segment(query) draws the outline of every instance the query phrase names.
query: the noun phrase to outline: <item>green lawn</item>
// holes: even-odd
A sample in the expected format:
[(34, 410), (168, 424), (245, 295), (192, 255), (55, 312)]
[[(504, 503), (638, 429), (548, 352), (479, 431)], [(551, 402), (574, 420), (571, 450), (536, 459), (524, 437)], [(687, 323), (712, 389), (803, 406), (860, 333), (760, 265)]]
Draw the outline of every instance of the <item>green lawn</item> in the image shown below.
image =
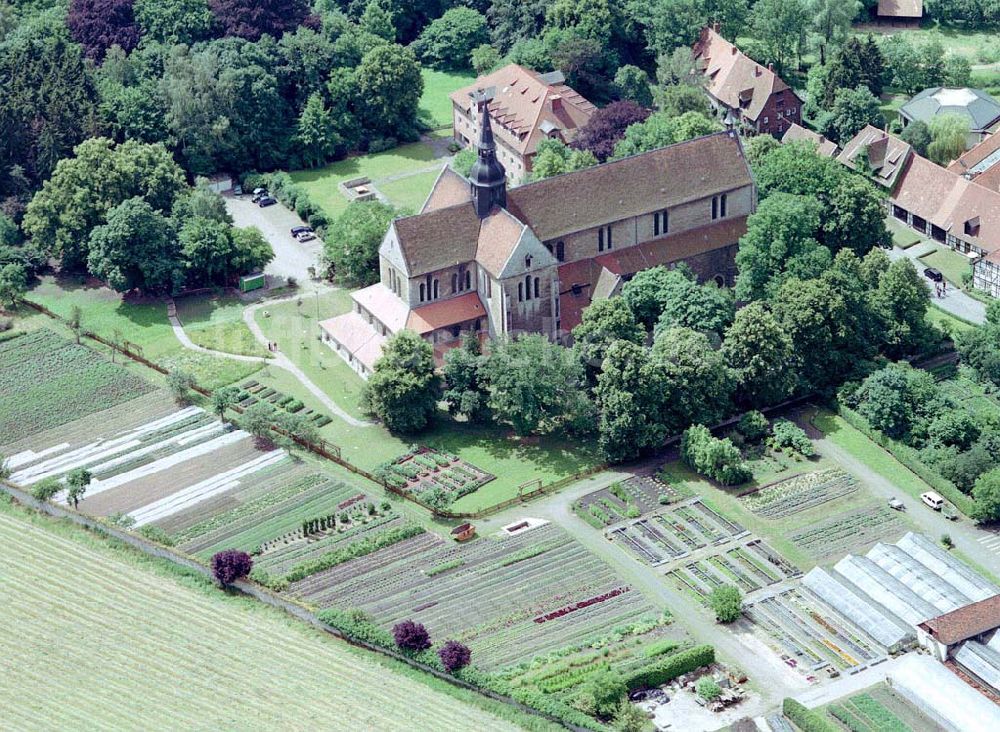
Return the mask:
[(440, 169), (426, 172), (420, 173), (379, 184), (377, 188), (397, 207), (403, 209), (410, 213), (417, 213), (423, 205), (440, 173)]
[(925, 265), (940, 270), (948, 282), (957, 287), (961, 288), (963, 275), (971, 272), (971, 267), (969, 259), (963, 255), (946, 247), (938, 246), (934, 251), (920, 258)]
[(927, 321), (936, 326), (942, 327), (952, 334), (966, 331), (974, 329), (976, 326), (971, 323), (956, 317), (940, 308), (932, 301), (931, 306), (927, 312)]
[(473, 72), (450, 72), (440, 71), (424, 68), (422, 72), (424, 87), (419, 106), (418, 114), (421, 120), (429, 125), (433, 129), (450, 128), (453, 120), (452, 103), (449, 95), (457, 89), (470, 85), (475, 81), (476, 77)]
[(887, 219), (887, 227), (892, 236), (894, 245), (906, 250), (919, 243), (924, 239), (912, 229), (891, 217)]
[(193, 375), (198, 384), (208, 389), (214, 389), (245, 377), (259, 369), (258, 365), (197, 353), (183, 348), (175, 336), (166, 315), (166, 303), (159, 300), (133, 303), (125, 302), (119, 294), (109, 289), (77, 277), (58, 278), (47, 276), (27, 295), (28, 299), (44, 306), (62, 317), (68, 317), (76, 305), (82, 310), (82, 328), (109, 339), (117, 338), (137, 346), (144, 357), (168, 369), (181, 369)]
[[(354, 427), (336, 417), (320, 431), (321, 435), (339, 446), (345, 459), (369, 471), (404, 453), (413, 442), (448, 451), (497, 476), (496, 480), (455, 503), (455, 511), (475, 511), (516, 495), (518, 485), (538, 478), (547, 484), (599, 464), (596, 449), (548, 438), (532, 445), (508, 438), (498, 430), (456, 423), (442, 412), (438, 426), (413, 438), (393, 436), (380, 426)], [(303, 293), (302, 306), (292, 301), (266, 308), (269, 317), (264, 317), (262, 308), (256, 311), (256, 320), (266, 335), (279, 343), (279, 347), (332, 399), (351, 416), (367, 419), (358, 406), (364, 381), (318, 337), (317, 310), (321, 321), (349, 311), (351, 299), (345, 290), (330, 290), (317, 296)], [(327, 412), (311, 394), (288, 373), (278, 368), (266, 368), (253, 376), (258, 381), (300, 399), (316, 411)]]
[[(347, 645), (262, 603), (216, 589), (204, 577), (161, 560), (152, 559), (65, 522), (40, 517), (12, 507), (6, 498), (0, 508), (0, 572), (5, 580), (4, 621), (0, 628), (6, 670), (0, 680), (6, 725), (13, 729), (151, 728), (180, 729), (280, 729), (298, 728), (402, 730), (468, 726), (478, 729), (517, 729), (507, 719), (525, 721), (516, 710), (444, 683), (409, 668)], [(529, 722), (535, 730), (552, 728), (543, 722)]]
[(348, 201), (337, 187), (342, 181), (366, 176), (378, 185), (380, 180), (394, 176), (424, 172), (442, 164), (435, 156), (435, 149), (429, 142), (420, 141), (395, 148), (384, 152), (347, 158), (321, 168), (290, 172), (292, 179), (306, 190), (312, 201), (321, 206), (333, 218), (347, 208)]
[(243, 320), (243, 311), (247, 304), (237, 297), (218, 295), (201, 296), (176, 299), (177, 315), (190, 339), (195, 343), (209, 349), (230, 353), (268, 357), (268, 351), (258, 343)]

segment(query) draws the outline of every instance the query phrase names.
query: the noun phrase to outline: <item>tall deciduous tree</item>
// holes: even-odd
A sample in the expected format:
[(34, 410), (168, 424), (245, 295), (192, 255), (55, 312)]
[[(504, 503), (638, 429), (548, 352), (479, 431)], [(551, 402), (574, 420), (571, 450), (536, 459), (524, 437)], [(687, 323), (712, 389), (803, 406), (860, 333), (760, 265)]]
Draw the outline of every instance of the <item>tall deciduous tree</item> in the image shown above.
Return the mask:
[(659, 330), (654, 339), (653, 353), (659, 368), (664, 372), (667, 391), (663, 403), (661, 418), (669, 435), (676, 435), (692, 423), (715, 424), (731, 410), (730, 396), (733, 388), (733, 380), (721, 353), (713, 347), (706, 335), (687, 328), (676, 327)]
[(129, 141), (117, 146), (107, 138), (92, 138), (75, 147), (73, 157), (62, 160), (51, 178), (30, 202), (22, 225), (25, 232), (50, 254), (61, 257), (63, 267), (70, 270), (81, 267), (86, 261), (91, 230), (104, 222), (109, 210), (131, 197), (142, 197), (154, 211), (169, 212), (178, 196), (187, 187), (183, 172), (163, 145), (150, 145)]
[(443, 371), (445, 384), (444, 400), (451, 414), (462, 416), (475, 423), (485, 421), (489, 416), (486, 388), (480, 370), (485, 358), (482, 353), (479, 340), (475, 334), (465, 334), (461, 347), (451, 349), (445, 354)]
[(671, 117), (662, 112), (653, 114), (643, 122), (629, 126), (622, 140), (615, 146), (614, 154), (615, 158), (621, 158), (720, 131), (722, 127), (718, 121), (709, 118), (698, 112), (685, 112), (678, 117)]
[(165, 44), (192, 43), (208, 38), (211, 32), (213, 16), (208, 4), (207, 0), (171, 0), (165, 3), (158, 0), (135, 0), (134, 12), (147, 40), (151, 39)]
[(418, 63), (411, 49), (392, 44), (379, 46), (365, 54), (355, 73), (359, 97), (364, 106), (366, 123), (372, 132), (394, 137), (408, 137), (414, 133), (417, 108), (423, 89), (423, 81)]
[(526, 335), (514, 340), (493, 342), (491, 352), (482, 369), (489, 396), (488, 404), (497, 421), (511, 426), (516, 434), (521, 436), (549, 433), (580, 426), (593, 416), (591, 406), (585, 394), (586, 380), (583, 367), (573, 352), (549, 341), (541, 335)]
[(873, 309), (884, 325), (884, 340), (889, 356), (900, 357), (913, 350), (927, 332), (926, 314), (930, 304), (930, 293), (911, 261), (904, 259), (892, 262), (879, 279), (877, 288), (871, 297)]
[(23, 297), (27, 290), (27, 273), (23, 265), (16, 263), (8, 263), (0, 267), (0, 306), (15, 308)]
[(533, 160), (531, 176), (533, 180), (540, 180), (550, 177), (590, 167), (597, 164), (597, 158), (587, 150), (573, 149), (556, 139), (545, 139), (538, 143), (535, 156)]
[(118, 292), (127, 292), (134, 289), (149, 292), (170, 292), (180, 287), (183, 279), (174, 232), (169, 220), (155, 210), (143, 198), (135, 197), (122, 202), (108, 213), (106, 223), (94, 228), (90, 235), (88, 261), (88, 270)]
[(635, 457), (645, 451), (661, 446), (667, 434), (660, 417), (662, 402), (667, 393), (667, 384), (664, 371), (658, 368), (649, 350), (633, 342), (618, 340), (608, 345), (595, 390), (595, 396), (601, 411), (599, 430), (599, 445), (603, 455), (609, 462), (618, 462)]
[(616, 101), (596, 111), (578, 133), (572, 144), (574, 148), (587, 150), (593, 154), (599, 162), (604, 162), (613, 154), (615, 146), (631, 125), (645, 121), (651, 115), (649, 110), (632, 101)]
[(736, 400), (746, 406), (756, 408), (779, 403), (790, 395), (796, 384), (799, 364), (791, 338), (781, 327), (764, 303), (754, 302), (737, 312), (733, 323), (727, 331), (722, 347), (722, 354), (734, 374), (736, 382)]
[(829, 115), (825, 117), (825, 123), (822, 130), (826, 137), (838, 143), (845, 143), (869, 124), (879, 128), (885, 127), (885, 119), (882, 113), (879, 99), (875, 97), (867, 87), (859, 86), (854, 89), (845, 88), (838, 90)]
[(619, 97), (623, 100), (630, 101), (647, 108), (651, 107), (653, 102), (652, 90), (649, 78), (645, 71), (633, 65), (622, 65), (615, 74), (614, 81)]
[(117, 45), (126, 51), (130, 51), (137, 46), (141, 36), (141, 30), (134, 17), (133, 0), (71, 0), (66, 22), (72, 37), (83, 46), (88, 57), (100, 61), (108, 49), (113, 45)]
[(385, 343), (382, 356), (378, 359), (362, 393), (362, 405), (366, 412), (380, 419), (390, 431), (408, 434), (418, 432), (426, 427), (432, 420), (436, 411), (440, 381), (435, 371), (432, 345), (412, 331), (402, 330), (393, 336)]
[(645, 342), (646, 333), (642, 325), (637, 322), (635, 316), (624, 299), (620, 297), (613, 297), (594, 301), (583, 311), (581, 323), (573, 329), (573, 346), (590, 373), (595, 374), (600, 369), (608, 349), (615, 341), (621, 340), (641, 345)]
[(368, 285), (378, 281), (378, 249), (397, 211), (392, 206), (378, 201), (356, 201), (350, 203), (343, 213), (333, 222), (325, 239), (325, 254), (337, 277), (346, 282)]
[(800, 54), (806, 38), (806, 33), (811, 21), (811, 17), (804, 0), (758, 0), (753, 7), (750, 17), (751, 27), (755, 38), (760, 40), (768, 59), (774, 62), (779, 74), (786, 69), (792, 53)]
[(211, 558), (211, 567), (214, 577), (221, 587), (225, 587), (249, 575), (253, 566), (253, 558), (245, 552), (231, 549), (218, 552)]
[(265, 34), (278, 38), (286, 31), (292, 30), (302, 23), (308, 13), (308, 5), (302, 0), (209, 0), (209, 4), (217, 22), (226, 35), (240, 37), (255, 41)]
[(478, 12), (468, 7), (456, 7), (448, 10), (440, 17), (430, 23), (423, 31), (412, 46), (423, 64), (442, 69), (469, 69), (472, 50), (488, 42), (489, 36), (485, 18)]

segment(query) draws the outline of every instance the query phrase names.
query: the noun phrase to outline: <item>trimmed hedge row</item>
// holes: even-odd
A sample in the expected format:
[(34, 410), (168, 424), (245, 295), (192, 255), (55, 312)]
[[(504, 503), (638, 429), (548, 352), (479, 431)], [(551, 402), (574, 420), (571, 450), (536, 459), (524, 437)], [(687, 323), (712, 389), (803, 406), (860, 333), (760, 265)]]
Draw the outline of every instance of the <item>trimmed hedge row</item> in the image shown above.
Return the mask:
[[(607, 730), (605, 725), (559, 700), (532, 688), (514, 687), (504, 680), (495, 677), (470, 665), (451, 675), (480, 689), (511, 698), (523, 704), (562, 721), (569, 726), (594, 730)], [(434, 648), (418, 652), (403, 652), (395, 644), (392, 633), (378, 626), (359, 610), (348, 611), (329, 609), (318, 613), (319, 620), (338, 630), (351, 639), (390, 650), (407, 656), (420, 663), (446, 673)]]
[(642, 668), (625, 677), (625, 683), (630, 691), (638, 688), (655, 687), (672, 680), (681, 675), (715, 662), (715, 654), (714, 647), (710, 645), (700, 645), (672, 655)]
[(840, 732), (839, 726), (828, 720), (821, 714), (809, 709), (792, 698), (785, 698), (782, 707), (783, 714), (789, 719), (803, 732)]
[(958, 508), (965, 516), (971, 516), (974, 510), (975, 503), (973, 499), (961, 491), (957, 486), (921, 461), (917, 450), (887, 436), (879, 430), (874, 429), (862, 415), (846, 406), (838, 405), (838, 412), (843, 419), (891, 454), (901, 463)]

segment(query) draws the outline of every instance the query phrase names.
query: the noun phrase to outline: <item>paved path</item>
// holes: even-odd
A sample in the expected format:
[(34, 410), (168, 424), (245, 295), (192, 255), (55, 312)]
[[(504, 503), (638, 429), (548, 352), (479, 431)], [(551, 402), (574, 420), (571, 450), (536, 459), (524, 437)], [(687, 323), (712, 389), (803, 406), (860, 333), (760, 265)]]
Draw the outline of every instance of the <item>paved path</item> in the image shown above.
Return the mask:
[(916, 245), (905, 250), (895, 246), (888, 252), (890, 260), (905, 259), (912, 261), (918, 272), (925, 281), (931, 294), (932, 302), (942, 309), (965, 320), (978, 324), (985, 323), (986, 306), (981, 302), (961, 291), (958, 287), (949, 286), (944, 297), (938, 298), (935, 293), (933, 283), (922, 274), (926, 265), (916, 256), (927, 251), (922, 245)]
[(794, 696), (795, 699), (810, 708), (821, 706), (868, 688), (883, 681), (902, 663), (905, 656), (899, 656), (865, 669), (853, 675), (844, 675), (833, 681), (812, 688)]
[[(353, 426), (364, 427), (373, 425), (374, 423), (356, 418), (345, 411), (338, 405), (321, 389), (304, 374), (301, 369), (283, 353), (279, 352), (272, 358), (235, 354), (207, 349), (192, 342), (184, 330), (181, 321), (175, 316), (169, 316), (172, 329), (179, 341), (184, 347), (194, 351), (217, 357), (276, 366), (289, 372), (306, 388), (333, 414)], [(244, 321), (258, 342), (264, 347), (268, 345), (268, 340), (254, 319), (254, 314), (258, 308), (300, 298), (300, 293), (285, 298), (263, 301), (247, 307), (243, 313)]]
[[(296, 365), (284, 353), (278, 352), (272, 363), (288, 371), (322, 403), (331, 412), (352, 426), (364, 427), (373, 425), (373, 422), (358, 419), (348, 413), (339, 406)], [(266, 346), (269, 341), (254, 318), (254, 314), (258, 309), (297, 299), (302, 295), (298, 293), (284, 298), (258, 302), (246, 308), (243, 313), (244, 321), (259, 343)]]

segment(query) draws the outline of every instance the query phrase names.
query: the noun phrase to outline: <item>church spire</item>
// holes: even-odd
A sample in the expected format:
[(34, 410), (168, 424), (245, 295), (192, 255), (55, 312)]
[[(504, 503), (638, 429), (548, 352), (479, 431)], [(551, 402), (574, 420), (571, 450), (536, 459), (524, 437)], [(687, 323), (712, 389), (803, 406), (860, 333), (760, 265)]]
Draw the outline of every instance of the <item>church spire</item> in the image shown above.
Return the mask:
[(506, 170), (496, 157), (496, 149), (488, 106), (491, 97), (481, 90), (472, 95), (480, 114), (480, 124), (477, 145), (477, 159), (469, 174), (472, 198), (479, 218), (486, 218), (494, 206), (506, 207)]

